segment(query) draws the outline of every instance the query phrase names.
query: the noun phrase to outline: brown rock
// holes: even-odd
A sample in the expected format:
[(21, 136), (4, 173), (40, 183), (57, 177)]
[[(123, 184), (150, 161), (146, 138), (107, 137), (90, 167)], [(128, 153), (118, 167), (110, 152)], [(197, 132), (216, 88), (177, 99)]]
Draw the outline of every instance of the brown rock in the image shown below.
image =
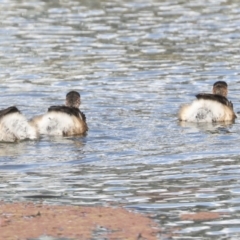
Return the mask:
[(192, 213), (186, 214), (182, 214), (180, 218), (183, 220), (190, 220), (197, 221), (212, 220), (220, 218), (220, 213), (214, 212), (200, 212), (196, 213)]

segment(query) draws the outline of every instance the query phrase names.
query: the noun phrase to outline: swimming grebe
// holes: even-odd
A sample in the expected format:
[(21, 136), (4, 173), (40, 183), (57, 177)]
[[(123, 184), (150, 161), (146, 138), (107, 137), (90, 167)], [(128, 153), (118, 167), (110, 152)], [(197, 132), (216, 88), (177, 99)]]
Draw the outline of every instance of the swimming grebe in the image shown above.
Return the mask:
[(0, 111), (0, 141), (9, 142), (13, 142), (26, 139), (36, 139), (38, 136), (36, 128), (29, 123), (28, 121), (15, 106), (12, 106)]
[(34, 117), (31, 121), (37, 128), (40, 134), (55, 135), (69, 136), (74, 135), (81, 135), (87, 132), (88, 128), (85, 115), (79, 110), (80, 102), (81, 104), (80, 98), (80, 94), (75, 91), (71, 91), (66, 95), (66, 99), (65, 106), (53, 106), (49, 107), (47, 113), (40, 116)]
[(236, 116), (233, 109), (233, 104), (227, 99), (228, 87), (226, 82), (222, 81), (217, 81), (219, 82), (214, 83), (213, 87), (212, 94), (200, 94), (196, 95), (197, 99), (190, 104), (184, 105), (179, 109), (178, 117), (180, 121), (193, 122), (232, 122), (235, 120)]

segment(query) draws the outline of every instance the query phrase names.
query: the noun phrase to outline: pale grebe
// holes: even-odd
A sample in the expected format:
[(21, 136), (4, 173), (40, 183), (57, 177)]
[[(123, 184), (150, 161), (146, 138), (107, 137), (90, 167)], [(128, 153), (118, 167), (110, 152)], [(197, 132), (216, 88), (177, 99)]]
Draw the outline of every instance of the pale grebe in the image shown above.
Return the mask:
[(197, 99), (190, 104), (185, 105), (181, 106), (180, 111), (179, 109), (178, 117), (180, 121), (193, 122), (233, 122), (237, 116), (234, 112), (233, 108), (233, 104), (226, 98), (228, 91), (228, 87), (226, 82), (222, 81), (217, 81), (219, 82), (214, 83), (212, 92), (214, 94), (200, 94), (196, 95)]
[(75, 91), (71, 91), (66, 95), (66, 99), (65, 106), (53, 106), (49, 107), (47, 113), (40, 116), (35, 117), (30, 121), (37, 127), (39, 134), (56, 135), (68, 136), (75, 135), (81, 135), (87, 132), (88, 128), (85, 115), (79, 110), (80, 102), (81, 104), (80, 98), (80, 94)]

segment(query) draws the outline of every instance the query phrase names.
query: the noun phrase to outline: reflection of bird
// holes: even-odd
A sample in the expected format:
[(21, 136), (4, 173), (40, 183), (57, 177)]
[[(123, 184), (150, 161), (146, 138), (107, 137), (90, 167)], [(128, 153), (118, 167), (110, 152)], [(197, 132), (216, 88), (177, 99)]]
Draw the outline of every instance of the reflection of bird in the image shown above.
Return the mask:
[(81, 102), (79, 93), (75, 91), (70, 91), (66, 96), (66, 101), (65, 106), (52, 106), (48, 108), (48, 112), (40, 116), (34, 117), (31, 121), (37, 128), (40, 134), (57, 135), (61, 135), (66, 136), (83, 134), (87, 132), (88, 128), (86, 120), (85, 114), (80, 111), (79, 108)]
[(12, 106), (0, 111), (0, 141), (11, 142), (13, 142), (26, 139), (36, 139), (37, 137), (37, 132), (35, 127), (31, 125), (28, 121), (15, 106)]
[(180, 121), (195, 122), (232, 122), (235, 120), (236, 116), (233, 109), (233, 104), (227, 99), (228, 87), (226, 82), (222, 81), (219, 81), (213, 84), (213, 94), (200, 94), (196, 95), (197, 99), (190, 104), (185, 105), (181, 106), (180, 111), (179, 109), (178, 117)]

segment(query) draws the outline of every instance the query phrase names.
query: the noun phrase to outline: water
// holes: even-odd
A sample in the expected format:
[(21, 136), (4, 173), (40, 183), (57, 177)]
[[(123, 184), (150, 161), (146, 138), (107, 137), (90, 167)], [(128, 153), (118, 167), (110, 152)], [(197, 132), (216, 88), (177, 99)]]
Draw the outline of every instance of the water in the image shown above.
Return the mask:
[[(239, 217), (240, 213), (240, 160), (239, 151), (240, 129), (239, 120), (234, 124), (226, 126), (206, 124), (181, 126), (177, 120), (177, 112), (181, 104), (192, 101), (197, 92), (210, 92), (212, 84), (219, 79), (229, 83), (229, 98), (234, 104), (236, 111), (240, 110), (239, 96), (240, 92), (239, 78), (240, 46), (240, 2), (232, 0), (180, 1), (142, 1), (138, 0), (124, 1), (84, 1), (39, 1), (1, 0), (0, 5), (0, 86), (1, 94), (0, 109), (15, 104), (29, 118), (46, 111), (49, 105), (63, 104), (66, 92), (73, 89), (81, 92), (82, 102), (81, 110), (86, 114), (89, 130), (87, 137), (51, 137), (43, 136), (37, 141), (25, 141), (15, 144), (0, 143), (0, 199), (9, 200), (42, 200), (46, 203), (53, 203), (81, 205), (120, 205), (144, 213), (150, 213), (163, 229), (162, 237), (171, 233), (173, 239), (238, 239), (240, 235)], [(199, 212), (199, 211), (218, 212), (222, 214), (220, 219), (200, 221), (181, 220), (181, 214)]]

